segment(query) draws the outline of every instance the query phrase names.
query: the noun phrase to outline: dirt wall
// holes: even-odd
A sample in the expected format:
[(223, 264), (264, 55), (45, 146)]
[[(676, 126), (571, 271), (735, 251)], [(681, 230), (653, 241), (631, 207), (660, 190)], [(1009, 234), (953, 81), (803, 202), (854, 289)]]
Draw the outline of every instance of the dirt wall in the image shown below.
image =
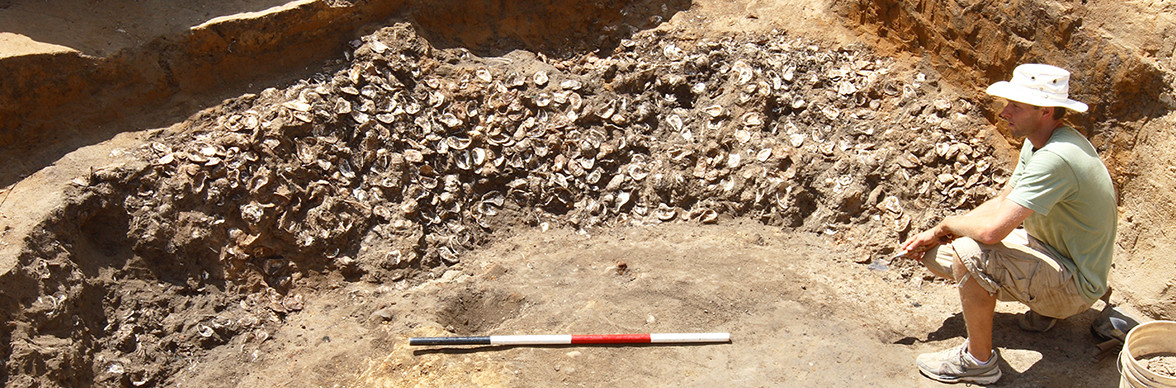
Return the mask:
[(1098, 131), (1113, 130), (1106, 121), (1130, 121), (1161, 116), (1171, 108), (1171, 77), (1150, 58), (1138, 54), (1099, 33), (1099, 29), (1085, 28), (1084, 21), (1091, 10), (1078, 2), (1026, 0), (996, 3), (959, 0), (862, 0), (841, 3), (839, 11), (847, 22), (859, 25), (900, 48), (928, 58), (945, 71), (945, 75), (964, 86), (973, 86), (980, 90), (995, 80), (1006, 79), (1016, 65), (1031, 62), (1051, 63), (1068, 69), (1073, 73), (1072, 96), (1089, 104), (1092, 108), (1087, 114), (1071, 118), (1075, 124)]
[[(1072, 71), (1071, 96), (1090, 105), (1088, 113), (1067, 116), (1070, 122), (1085, 130), (1112, 172), (1120, 198), (1120, 232), (1112, 286), (1155, 317), (1176, 317), (1176, 291), (1171, 280), (1176, 273), (1176, 259), (1169, 256), (1171, 238), (1163, 233), (1174, 224), (1165, 214), (1173, 214), (1175, 197), (1170, 189), (1176, 185), (1170, 166), (1172, 137), (1173, 81), (1171, 48), (1160, 43), (1167, 30), (1162, 29), (1146, 34), (1115, 30), (1119, 21), (1135, 12), (1158, 12), (1163, 18), (1163, 10), (1134, 9), (1154, 2), (1134, 4), (1089, 4), (1085, 1), (1022, 0), (996, 3), (965, 0), (858, 0), (841, 2), (834, 7), (846, 22), (879, 39), (881, 45), (923, 57), (963, 90), (972, 89), (979, 101), (990, 101), (989, 122), (998, 123), (999, 103), (981, 92), (989, 83), (1007, 78), (1017, 64), (1034, 62), (1051, 63)], [(1007, 138), (1007, 125), (998, 127)]]
[(673, 0), (653, 2), (622, 0), (607, 0), (587, 2), (575, 0), (489, 1), (436, 0), (416, 2), (409, 15), (422, 30), (422, 34), (439, 47), (464, 47), (482, 55), (501, 55), (517, 47), (557, 55), (568, 52), (601, 50), (606, 52), (615, 47), (621, 37), (630, 35), (639, 29), (649, 28), (669, 18), (675, 13), (690, 6), (689, 0)]
[(168, 98), (181, 93), (188, 95), (216, 94), (226, 89), (234, 90), (248, 83), (273, 79), (275, 74), (304, 72), (307, 67), (338, 56), (359, 27), (367, 23), (388, 18), (402, 9), (406, 2), (398, 0), (363, 2), (341, 8), (321, 1), (294, 2), (267, 12), (240, 14), (194, 26), (182, 33), (149, 37), (144, 44), (124, 49), (104, 58), (77, 51), (25, 55), (0, 59), (0, 72), (7, 75), (0, 82), (0, 145), (10, 154), (36, 154), (43, 148), (52, 148), (63, 143), (75, 146), (72, 140), (79, 137), (110, 136), (112, 124), (160, 107)]

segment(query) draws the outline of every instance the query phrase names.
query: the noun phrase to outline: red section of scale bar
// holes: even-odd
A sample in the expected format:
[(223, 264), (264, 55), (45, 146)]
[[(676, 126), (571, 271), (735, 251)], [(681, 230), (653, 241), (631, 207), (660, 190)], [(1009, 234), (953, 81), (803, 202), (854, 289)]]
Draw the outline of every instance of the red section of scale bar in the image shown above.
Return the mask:
[(616, 334), (612, 335), (571, 335), (571, 344), (607, 344), (630, 343), (651, 343), (651, 339), (650, 334)]

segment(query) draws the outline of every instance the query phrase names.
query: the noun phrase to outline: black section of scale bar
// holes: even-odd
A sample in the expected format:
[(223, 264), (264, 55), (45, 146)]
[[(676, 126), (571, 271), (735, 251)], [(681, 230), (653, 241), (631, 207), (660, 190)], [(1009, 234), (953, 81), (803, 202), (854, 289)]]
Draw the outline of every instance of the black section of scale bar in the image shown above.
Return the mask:
[(469, 336), (467, 337), (411, 337), (410, 340), (409, 345), (419, 346), (420, 345), (491, 345), (491, 336)]

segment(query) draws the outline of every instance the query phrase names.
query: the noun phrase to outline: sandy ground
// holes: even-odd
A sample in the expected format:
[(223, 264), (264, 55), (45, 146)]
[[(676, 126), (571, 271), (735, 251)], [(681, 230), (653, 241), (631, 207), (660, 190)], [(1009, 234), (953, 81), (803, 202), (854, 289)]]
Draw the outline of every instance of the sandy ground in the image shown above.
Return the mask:
[(142, 45), (161, 35), (180, 33), (220, 16), (259, 11), (286, 4), (285, 0), (181, 1), (109, 1), (67, 0), (55, 2), (50, 6), (38, 1), (16, 1), (0, 8), (0, 42), (5, 42), (0, 57), (39, 52), (47, 45), (77, 51), (89, 56), (102, 57), (113, 55), (122, 50)]
[[(265, 342), (246, 341), (217, 348), (173, 378), (172, 383), (186, 387), (225, 386), (605, 386), (938, 386), (918, 373), (913, 360), (918, 354), (955, 346), (965, 337), (954, 286), (924, 279), (929, 274), (906, 261), (879, 272), (846, 259), (851, 255), (825, 236), (790, 233), (735, 219), (713, 226), (678, 224), (622, 228), (585, 234), (563, 229), (521, 231), (479, 251), (433, 281), (414, 286), (339, 282), (332, 278), (308, 279), (308, 304)], [(1112, 358), (1096, 360), (1088, 353), (1095, 341), (1088, 329), (1095, 309), (1062, 322), (1047, 335), (1019, 331), (1014, 320), (1024, 307), (1002, 302), (997, 309), (995, 339), (1003, 353), (1001, 386), (1054, 386), (1101, 387), (1115, 384), (1119, 377)], [(730, 332), (733, 340), (727, 344), (675, 346), (408, 347), (408, 336), (643, 333), (647, 332)]]

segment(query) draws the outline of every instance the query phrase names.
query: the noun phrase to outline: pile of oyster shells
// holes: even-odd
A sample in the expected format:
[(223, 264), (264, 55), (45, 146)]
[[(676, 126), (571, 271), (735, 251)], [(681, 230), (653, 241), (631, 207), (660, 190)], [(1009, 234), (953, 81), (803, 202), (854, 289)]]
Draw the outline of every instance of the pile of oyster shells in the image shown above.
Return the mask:
[[(895, 240), (914, 227), (935, 221), (934, 213), (972, 205), (992, 195), (1008, 173), (990, 161), (991, 148), (968, 136), (981, 121), (972, 103), (939, 90), (938, 82), (914, 70), (895, 71), (892, 61), (857, 47), (830, 49), (787, 35), (741, 36), (681, 40), (664, 31), (640, 32), (603, 57), (594, 52), (560, 59), (519, 51), (498, 58), (479, 57), (464, 49), (434, 49), (409, 26), (401, 23), (357, 40), (340, 70), (235, 99), (191, 118), (190, 130), (141, 150), (151, 166), (135, 176), (127, 201), (141, 245), (174, 252), (179, 245), (196, 245), (227, 263), (228, 272), (255, 268), (329, 267), (377, 278), (456, 262), (500, 224), (567, 225), (577, 228), (684, 221), (710, 223), (722, 217), (745, 217), (771, 224), (833, 234), (861, 231), (860, 245)], [(187, 225), (205, 225), (191, 236), (177, 236), (177, 218)], [(276, 279), (270, 285), (288, 285), (288, 280)]]

